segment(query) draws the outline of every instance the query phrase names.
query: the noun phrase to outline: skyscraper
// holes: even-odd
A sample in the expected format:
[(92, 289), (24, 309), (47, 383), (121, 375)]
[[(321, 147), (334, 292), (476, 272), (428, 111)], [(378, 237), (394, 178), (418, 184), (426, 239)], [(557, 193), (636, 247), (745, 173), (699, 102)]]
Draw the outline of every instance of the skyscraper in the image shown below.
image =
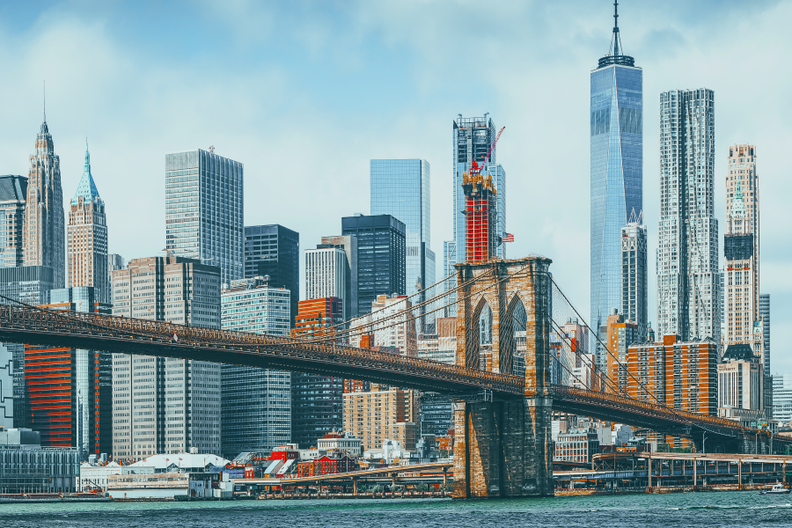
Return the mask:
[[(590, 76), (590, 174), (591, 182), (590, 231), (591, 315), (590, 324), (599, 334), (600, 340), (605, 341), (607, 319), (613, 308), (622, 307), (621, 228), (626, 226), (631, 215), (642, 215), (642, 104), (642, 69), (635, 66), (634, 58), (623, 53), (618, 24), (618, 13), (615, 13), (612, 39), (609, 53), (601, 58)], [(606, 356), (599, 345), (596, 350), (597, 365), (601, 371), (605, 370)]]
[(0, 267), (14, 267), (24, 265), (23, 240), (25, 211), (28, 181), (26, 177), (11, 175), (0, 176)]
[[(125, 268), (125, 260), (121, 255), (117, 254), (108, 254), (108, 264), (107, 275), (108, 285), (112, 285), (112, 275), (113, 271)], [(113, 301), (112, 290), (112, 286), (109, 289), (109, 302), (112, 306)]]
[(299, 233), (277, 224), (246, 226), (244, 230), (244, 270), (246, 278), (261, 276), (269, 277), (268, 284), (272, 287), (283, 287), (291, 292), (291, 325), (294, 326), (294, 318), (297, 314), (297, 303), (300, 297), (300, 282), (299, 263), (300, 259), (299, 240)]
[(71, 202), (67, 230), (67, 270), (66, 287), (94, 287), (98, 302), (110, 303), (110, 285), (106, 271), (108, 267), (108, 240), (105, 211), (105, 205), (98, 192), (91, 173), (90, 155), (86, 147), (84, 170), (76, 192)]
[(166, 154), (166, 249), (174, 256), (198, 259), (203, 263), (221, 268), (221, 282), (226, 283), (244, 277), (243, 164), (216, 154), (211, 146), (209, 151), (199, 150)]
[(65, 242), (63, 196), (61, 182), (59, 157), (54, 154), (54, 145), (45, 118), (37, 136), (35, 154), (31, 155), (27, 189), (25, 227), (23, 239), (24, 247), (24, 262), (26, 266), (44, 266), (52, 269), (54, 288), (62, 288), (65, 283)]
[(406, 229), (404, 223), (389, 215), (378, 215), (366, 216), (342, 217), (342, 235), (356, 235), (358, 245), (357, 256), (358, 282), (357, 300), (358, 304), (353, 316), (363, 315), (371, 311), (372, 302), (381, 294), (392, 294), (405, 295), (406, 287)]
[[(342, 412), (344, 385), (344, 379), (312, 373), (292, 373), (292, 442), (297, 443), (304, 449), (316, 445), (318, 440), (331, 431), (341, 429), (343, 416)], [(343, 304), (340, 298), (334, 297), (300, 300), (296, 325), (291, 335), (298, 336), (306, 333), (311, 337), (318, 337), (336, 331), (332, 328), (343, 323)]]
[[(193, 447), (204, 453), (219, 454), (221, 449), (220, 365), (216, 363), (168, 358), (129, 355), (116, 353), (113, 358), (113, 455), (115, 460), (139, 459), (153, 454), (184, 452)], [(171, 322), (207, 328), (220, 328), (220, 268), (181, 257), (152, 257), (131, 260), (127, 268), (113, 272), (113, 315)]]
[[(355, 235), (323, 236), (321, 240), (322, 247), (335, 247), (343, 250), (346, 256), (346, 285), (347, 289), (346, 296), (343, 301), (343, 307), (344, 321), (348, 321), (356, 310), (357, 304), (358, 276), (357, 261), (357, 239)], [(312, 298), (305, 296), (308, 299)]]
[(435, 283), (435, 255), (431, 248), (431, 231), (430, 166), (427, 161), (419, 159), (376, 159), (370, 161), (370, 177), (371, 215), (388, 214), (405, 223), (406, 247), (406, 281), (407, 295), (411, 295)]
[(765, 376), (770, 376), (770, 361), (771, 357), (770, 352), (770, 294), (760, 294), (760, 314), (763, 324), (763, 333), (764, 337), (763, 341), (764, 361), (764, 368)]
[(696, 90), (677, 90), (660, 93), (660, 217), (658, 233), (657, 272), (657, 295), (658, 339), (665, 335), (676, 334), (681, 341), (711, 339), (720, 344), (720, 301), (718, 245), (718, 224), (714, 214), (714, 92), (704, 88)]
[[(225, 364), (221, 366), (222, 384), (222, 454), (231, 460), (243, 451), (259, 451), (268, 450), (291, 441), (291, 374), (287, 372)], [(223, 290), (221, 300), (222, 329), (228, 330), (288, 336), (290, 328), (290, 293), (287, 289), (270, 287), (262, 276), (232, 281), (228, 289)]]
[[(29, 405), (26, 426), (40, 432), (42, 445), (50, 447), (78, 447), (81, 460), (87, 460), (89, 454), (110, 453), (112, 448), (112, 373), (111, 354), (105, 352), (47, 346), (25, 346), (25, 376), (28, 381), (27, 396)], [(89, 313), (110, 313), (109, 305), (99, 302), (97, 293), (93, 287), (76, 287), (52, 290), (50, 304), (45, 306), (49, 309)]]
[(622, 228), (621, 246), (622, 254), (622, 315), (628, 320), (637, 324), (637, 337), (642, 340), (646, 337), (648, 317), (648, 291), (647, 268), (647, 239), (646, 226), (635, 221)]
[(317, 299), (332, 297), (341, 299), (343, 310), (343, 320), (347, 320), (350, 315), (349, 310), (349, 300), (351, 288), (349, 282), (349, 265), (346, 252), (341, 248), (328, 244), (319, 244), (316, 249), (306, 249), (305, 254), (305, 292), (306, 300)]

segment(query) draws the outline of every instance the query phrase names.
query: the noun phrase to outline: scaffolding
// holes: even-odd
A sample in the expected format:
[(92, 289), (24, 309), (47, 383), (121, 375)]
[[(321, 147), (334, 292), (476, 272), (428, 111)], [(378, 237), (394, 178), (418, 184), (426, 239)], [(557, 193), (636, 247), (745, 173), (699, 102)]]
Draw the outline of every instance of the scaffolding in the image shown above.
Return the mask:
[(497, 244), (496, 199), (497, 192), (493, 184), (491, 175), (483, 176), (479, 173), (474, 173), (471, 169), (472, 176), (467, 173), (463, 173), (463, 188), (466, 199), (465, 213), (466, 217), (466, 262), (486, 262), (495, 256)]

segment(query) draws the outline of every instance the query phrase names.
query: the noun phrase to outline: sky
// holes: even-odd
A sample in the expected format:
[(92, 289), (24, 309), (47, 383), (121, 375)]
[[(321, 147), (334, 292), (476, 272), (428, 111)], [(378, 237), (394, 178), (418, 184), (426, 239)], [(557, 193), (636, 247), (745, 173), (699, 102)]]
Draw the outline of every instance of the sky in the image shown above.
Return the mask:
[[(471, 118), (489, 112), (497, 127), (506, 127), (496, 153), (507, 174), (507, 229), (517, 240), (507, 248), (509, 258), (538, 254), (551, 258), (555, 279), (583, 315), (589, 312), (589, 74), (610, 47), (613, 7), (609, 0), (503, 1), (263, 1), (227, 0), (220, 2), (77, 1), (0, 2), (0, 174), (26, 174), (43, 113), (43, 84), (46, 80), (47, 120), (60, 161), (65, 202), (73, 196), (82, 173), (86, 137), (90, 147), (93, 176), (107, 207), (110, 251), (129, 259), (164, 254), (164, 154), (214, 146), (217, 153), (245, 164), (245, 225), (278, 223), (300, 232), (302, 249), (314, 247), (323, 235), (340, 234), (342, 216), (369, 212), (369, 160), (375, 158), (423, 158), (431, 164), (431, 238), (442, 271), (442, 241), (452, 238), (452, 123), (458, 113)], [(656, 320), (655, 250), (657, 245), (659, 186), (659, 92), (706, 87), (715, 91), (716, 210), (721, 236), (725, 228), (724, 194), (728, 146), (742, 142), (757, 145), (761, 216), (761, 291), (771, 295), (771, 366), (773, 373), (792, 372), (792, 353), (784, 337), (792, 332), (792, 247), (786, 215), (792, 188), (788, 158), (792, 137), (791, 0), (715, 0), (643, 2), (624, 0), (619, 7), (622, 44), (644, 73), (644, 219), (649, 231), (649, 320)]]

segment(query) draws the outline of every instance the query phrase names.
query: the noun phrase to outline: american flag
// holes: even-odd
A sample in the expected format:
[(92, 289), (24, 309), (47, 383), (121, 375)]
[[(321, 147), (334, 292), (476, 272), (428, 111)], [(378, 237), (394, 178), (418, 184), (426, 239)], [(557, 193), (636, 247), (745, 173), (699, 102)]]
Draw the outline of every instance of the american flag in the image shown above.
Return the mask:
[(502, 238), (502, 242), (505, 243), (513, 243), (514, 241), (514, 235), (510, 233), (504, 233)]

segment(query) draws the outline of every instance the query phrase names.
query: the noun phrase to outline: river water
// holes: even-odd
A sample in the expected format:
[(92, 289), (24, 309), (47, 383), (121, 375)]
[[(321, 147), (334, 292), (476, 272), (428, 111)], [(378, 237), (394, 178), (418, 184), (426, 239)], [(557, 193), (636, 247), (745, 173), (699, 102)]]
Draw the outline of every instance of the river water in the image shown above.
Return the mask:
[(178, 503), (94, 503), (0, 504), (0, 526), (17, 528), (40, 527), (143, 528), (188, 527), (196, 526), (245, 528), (280, 527), (290, 528), (317, 527), (469, 528), (527, 526), (564, 527), (591, 526), (600, 528), (718, 526), (792, 526), (792, 496), (761, 496), (754, 492), (695, 493), (547, 498), (543, 499), (462, 501), (440, 500), (389, 500), (234, 501)]

